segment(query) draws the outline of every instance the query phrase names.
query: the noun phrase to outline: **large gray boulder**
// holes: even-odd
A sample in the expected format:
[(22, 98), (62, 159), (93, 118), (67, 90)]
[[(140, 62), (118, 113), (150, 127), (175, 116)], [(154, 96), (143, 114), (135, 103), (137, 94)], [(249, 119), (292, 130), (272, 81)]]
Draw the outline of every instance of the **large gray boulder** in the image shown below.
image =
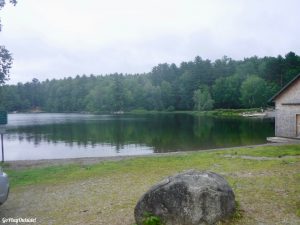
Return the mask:
[(221, 176), (212, 172), (202, 172), (194, 170), (190, 170), (170, 177), (160, 182), (144, 194), (138, 202), (135, 208), (135, 220), (138, 225), (142, 225), (146, 214), (156, 216), (160, 218), (165, 225), (207, 225), (214, 224), (220, 220), (232, 215), (235, 209), (235, 197), (231, 188), (225, 179)]

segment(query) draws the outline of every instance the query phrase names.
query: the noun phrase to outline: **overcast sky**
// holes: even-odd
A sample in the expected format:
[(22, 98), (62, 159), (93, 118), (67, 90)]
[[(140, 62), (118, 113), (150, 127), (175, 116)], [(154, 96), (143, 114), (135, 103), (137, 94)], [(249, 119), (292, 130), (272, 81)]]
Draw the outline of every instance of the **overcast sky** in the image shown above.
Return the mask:
[(14, 61), (10, 84), (31, 81), (33, 77), (41, 80), (86, 74), (129, 73), (139, 73), (151, 71), (152, 67), (160, 63), (177, 63), (193, 60), (196, 55), (213, 60), (226, 55), (234, 59), (241, 59), (255, 55), (260, 56), (271, 56), (284, 55), (291, 50), (300, 55), (300, 0), (158, 0), (22, 0), (18, 0), (18, 4), (14, 7), (8, 4), (0, 12), (3, 26), (3, 30), (0, 34), (0, 44), (5, 46), (13, 53)]

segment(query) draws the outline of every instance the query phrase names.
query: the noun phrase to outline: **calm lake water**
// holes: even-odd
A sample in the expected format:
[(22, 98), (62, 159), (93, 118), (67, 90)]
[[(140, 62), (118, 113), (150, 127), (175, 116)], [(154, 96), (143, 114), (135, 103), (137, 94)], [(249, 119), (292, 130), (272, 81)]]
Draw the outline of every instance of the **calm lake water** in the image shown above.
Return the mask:
[(274, 136), (274, 121), (270, 119), (227, 118), (200, 117), (184, 114), (148, 115), (123, 115), (119, 116), (105, 115), (67, 114), (9, 114), (7, 129), (4, 136), (5, 160), (43, 159), (68, 158), (126, 155), (136, 155), (166, 152), (186, 151), (266, 143), (266, 137), (270, 136)]

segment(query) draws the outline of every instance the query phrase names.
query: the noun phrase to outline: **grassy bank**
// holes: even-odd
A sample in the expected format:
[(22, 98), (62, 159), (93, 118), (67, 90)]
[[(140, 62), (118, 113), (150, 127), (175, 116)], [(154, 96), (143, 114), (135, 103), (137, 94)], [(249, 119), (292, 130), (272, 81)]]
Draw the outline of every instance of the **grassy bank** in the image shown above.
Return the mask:
[(239, 215), (226, 224), (299, 224), (300, 220), (300, 145), (289, 145), (287, 146), (268, 146), (252, 148), (245, 148), (206, 152), (199, 152), (176, 155), (145, 157), (115, 161), (108, 161), (88, 166), (76, 165), (55, 166), (44, 168), (36, 168), (25, 170), (11, 170), (6, 165), (6, 170), (9, 174), (12, 188), (9, 200), (1, 208), (0, 217), (26, 217), (31, 216), (36, 217), (40, 224), (47, 224), (51, 221), (56, 224), (134, 224), (133, 209), (139, 197), (151, 186), (165, 177), (187, 169), (209, 170), (223, 175), (229, 182), (233, 188), (240, 206)]
[(242, 113), (250, 113), (261, 112), (261, 109), (259, 108), (253, 108), (251, 109), (217, 109), (209, 111), (156, 111), (138, 110), (134, 110), (128, 113), (129, 114), (139, 114), (137, 115), (144, 114), (182, 114), (182, 113), (195, 115), (202, 116), (242, 116)]

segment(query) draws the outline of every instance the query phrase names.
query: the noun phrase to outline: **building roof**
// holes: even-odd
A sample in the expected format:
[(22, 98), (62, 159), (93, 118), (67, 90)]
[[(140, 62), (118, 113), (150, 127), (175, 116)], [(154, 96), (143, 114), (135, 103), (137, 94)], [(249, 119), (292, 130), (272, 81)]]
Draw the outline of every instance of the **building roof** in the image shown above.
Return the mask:
[(296, 76), (288, 83), (279, 91), (271, 98), (270, 97), (269, 102), (272, 102), (280, 95), (289, 87), (298, 79), (300, 78), (300, 74), (299, 74)]

